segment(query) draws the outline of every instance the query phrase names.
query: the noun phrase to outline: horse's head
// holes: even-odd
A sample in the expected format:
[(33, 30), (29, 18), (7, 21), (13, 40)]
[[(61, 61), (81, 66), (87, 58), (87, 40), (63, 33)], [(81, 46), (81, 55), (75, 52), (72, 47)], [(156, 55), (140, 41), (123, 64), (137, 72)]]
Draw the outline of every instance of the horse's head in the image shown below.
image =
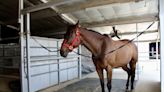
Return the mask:
[(74, 25), (68, 26), (66, 34), (65, 33), (64, 38), (60, 51), (61, 56), (66, 57), (68, 54), (70, 52), (75, 48), (79, 46), (81, 42), (80, 41), (80, 34), (79, 21), (78, 23)]

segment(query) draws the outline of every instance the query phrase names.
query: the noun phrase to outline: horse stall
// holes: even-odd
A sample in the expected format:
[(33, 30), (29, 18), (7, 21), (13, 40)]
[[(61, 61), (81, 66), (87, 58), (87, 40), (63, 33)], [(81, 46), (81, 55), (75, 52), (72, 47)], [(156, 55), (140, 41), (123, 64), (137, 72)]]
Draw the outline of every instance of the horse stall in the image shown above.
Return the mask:
[[(59, 56), (58, 48), (61, 44), (61, 40), (47, 38), (39, 37), (31, 37), (30, 42), (31, 46), (30, 47), (30, 55), (31, 53), (30, 60), (30, 65), (31, 87), (31, 91), (37, 91), (47, 87), (49, 87), (53, 85), (57, 85), (72, 79), (79, 78), (80, 76), (80, 71), (79, 73), (80, 65), (79, 57), (77, 54), (73, 53), (72, 52), (68, 58), (66, 58), (66, 59)], [(0, 70), (2, 79), (7, 80), (8, 84), (4, 85), (6, 89), (7, 88), (9, 87), (12, 92), (20, 92), (20, 50), (21, 52), (19, 44), (1, 44), (1, 54), (0, 63), (1, 65)], [(25, 62), (24, 69), (23, 79), (26, 84), (27, 81), (27, 75), (28, 77), (27, 66)], [(6, 90), (2, 88), (0, 90), (5, 92)], [(40, 44), (41, 44), (48, 49), (43, 48)], [(74, 51), (79, 52), (78, 48)], [(28, 92), (26, 88), (25, 90), (27, 92)], [(23, 85), (26, 86), (27, 86), (27, 84)], [(26, 54), (25, 57), (26, 59)], [(24, 87), (27, 88), (29, 87)]]
[[(135, 73), (135, 80), (128, 84), (133, 89), (132, 85), (134, 81), (134, 92), (164, 92), (163, 71), (163, 37), (163, 8), (163, 0), (4, 0), (6, 1), (1, 0), (0, 3), (0, 92), (102, 92), (108, 92), (126, 92), (131, 90), (126, 88), (128, 75), (129, 74), (133, 75), (133, 79)], [(91, 60), (95, 58), (95, 53), (93, 50), (98, 49), (91, 46), (86, 46), (84, 37), (92, 37), (89, 44), (95, 42), (98, 46), (102, 43), (98, 39), (94, 39), (98, 36), (104, 38), (116, 40), (129, 39), (128, 43), (134, 42), (138, 49), (138, 61), (136, 65), (135, 71), (130, 70), (131, 74), (127, 69), (127, 73), (121, 68), (111, 70), (112, 66), (103, 68), (104, 75), (98, 74), (97, 75), (95, 63)], [(124, 45), (108, 52), (110, 54), (127, 46), (126, 42)], [(125, 54), (122, 54), (119, 58), (123, 59), (126, 57), (121, 57)], [(125, 63), (127, 67), (131, 67), (130, 64)], [(86, 34), (81, 35), (85, 30)], [(105, 81), (102, 80), (102, 75), (105, 79)], [(128, 48), (125, 52), (130, 52)], [(102, 53), (96, 57), (96, 58), (102, 55)], [(108, 73), (104, 71), (108, 69)], [(104, 64), (99, 63), (100, 66)], [(123, 67), (124, 63), (120, 65)], [(109, 60), (112, 57), (108, 57)]]

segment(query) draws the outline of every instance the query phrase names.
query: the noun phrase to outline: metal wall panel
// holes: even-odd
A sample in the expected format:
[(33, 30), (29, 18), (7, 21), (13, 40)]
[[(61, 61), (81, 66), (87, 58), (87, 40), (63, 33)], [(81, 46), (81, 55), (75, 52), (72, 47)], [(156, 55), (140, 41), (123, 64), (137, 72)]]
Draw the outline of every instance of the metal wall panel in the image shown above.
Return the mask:
[[(63, 82), (76, 78), (78, 78), (78, 55), (74, 53), (73, 52), (68, 55), (68, 58), (63, 58), (59, 56), (60, 54), (56, 52), (50, 52), (46, 50), (39, 45), (40, 44), (44, 46), (50, 50), (54, 51), (55, 50), (60, 49), (61, 42), (62, 40), (51, 39), (45, 38), (36, 37), (32, 37), (30, 44), (31, 44), (30, 53), (31, 53), (30, 58), (31, 56), (31, 76), (32, 84), (31, 86), (33, 91), (36, 91), (50, 86), (55, 85), (61, 82)], [(75, 49), (76, 52), (78, 52), (78, 49)], [(58, 44), (59, 46), (59, 47), (57, 46)]]
[(50, 69), (51, 73), (53, 71), (58, 71), (58, 65), (56, 64), (50, 64)]
[(49, 83), (50, 79), (48, 74), (41, 74), (43, 75), (35, 76), (31, 77), (31, 83), (32, 81), (31, 85), (32, 83), (31, 87), (33, 92), (44, 88), (49, 87)]
[(70, 80), (78, 77), (78, 69), (79, 68), (76, 67), (68, 69), (68, 80)]
[(68, 80), (68, 73), (66, 69), (65, 70), (61, 70), (59, 74), (60, 76), (60, 82), (63, 82)]
[(51, 72), (50, 75), (50, 86), (57, 84), (58, 84), (58, 80), (59, 82), (58, 77), (58, 72)]
[(40, 66), (35, 66), (31, 67), (31, 75), (34, 76), (32, 75), (37, 75), (47, 73), (49, 72), (49, 65), (44, 65)]

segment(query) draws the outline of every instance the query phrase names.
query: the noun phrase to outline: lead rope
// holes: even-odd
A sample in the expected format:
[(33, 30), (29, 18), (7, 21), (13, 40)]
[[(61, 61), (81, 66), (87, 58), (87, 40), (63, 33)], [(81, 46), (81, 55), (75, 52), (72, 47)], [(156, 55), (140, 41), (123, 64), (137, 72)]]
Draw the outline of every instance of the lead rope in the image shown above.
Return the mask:
[[(126, 43), (117, 48), (106, 53), (104, 54), (106, 55), (114, 52), (119, 49), (120, 49), (133, 41), (144, 33), (145, 33), (146, 30), (147, 31), (155, 22), (154, 20), (146, 29), (138, 34), (137, 36), (130, 40)], [(93, 57), (89, 56), (75, 52), (74, 50), (73, 52), (84, 57), (91, 58)]]
[[(155, 21), (151, 23), (144, 31), (140, 32), (137, 36), (130, 40), (126, 43), (117, 48), (106, 53), (104, 54), (106, 55), (114, 52), (119, 49), (120, 49), (128, 44), (133, 41), (138, 37), (142, 35), (144, 32), (145, 34), (145, 30), (146, 32), (155, 22)], [(41, 47), (50, 52), (57, 52), (61, 50), (58, 49), (53, 51), (47, 48), (38, 42), (35, 38), (31, 37), (34, 41), (40, 45)], [(93, 57), (89, 56), (75, 52), (76, 51), (71, 51), (77, 54), (78, 55), (80, 55), (84, 57), (91, 58)]]
[(140, 36), (152, 26), (155, 22), (155, 21), (151, 23), (144, 31), (140, 32), (137, 36), (126, 43), (115, 49), (104, 54), (106, 55), (112, 53), (117, 50), (125, 46), (133, 41)]

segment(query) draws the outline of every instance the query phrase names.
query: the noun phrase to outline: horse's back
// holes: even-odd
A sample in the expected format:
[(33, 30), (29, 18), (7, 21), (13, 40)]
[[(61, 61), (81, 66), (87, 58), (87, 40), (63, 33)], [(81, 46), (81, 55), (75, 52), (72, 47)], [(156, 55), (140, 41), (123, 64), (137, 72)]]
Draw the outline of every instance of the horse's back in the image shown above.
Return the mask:
[(126, 39), (124, 39), (119, 41), (125, 42), (124, 43), (125, 45), (129, 45), (130, 47), (129, 51), (130, 49), (132, 52), (132, 59), (137, 62), (138, 58), (138, 49), (135, 43), (130, 40)]
[(126, 64), (127, 64), (131, 61), (133, 61), (133, 63), (136, 63), (138, 59), (138, 52), (137, 47), (135, 43), (127, 39), (123, 39), (123, 40), (116, 41), (115, 45), (116, 44), (117, 44), (117, 48), (120, 48), (115, 52), (117, 52), (116, 57), (117, 57), (116, 60), (117, 63), (120, 63), (120, 65), (123, 64), (121, 65)]

